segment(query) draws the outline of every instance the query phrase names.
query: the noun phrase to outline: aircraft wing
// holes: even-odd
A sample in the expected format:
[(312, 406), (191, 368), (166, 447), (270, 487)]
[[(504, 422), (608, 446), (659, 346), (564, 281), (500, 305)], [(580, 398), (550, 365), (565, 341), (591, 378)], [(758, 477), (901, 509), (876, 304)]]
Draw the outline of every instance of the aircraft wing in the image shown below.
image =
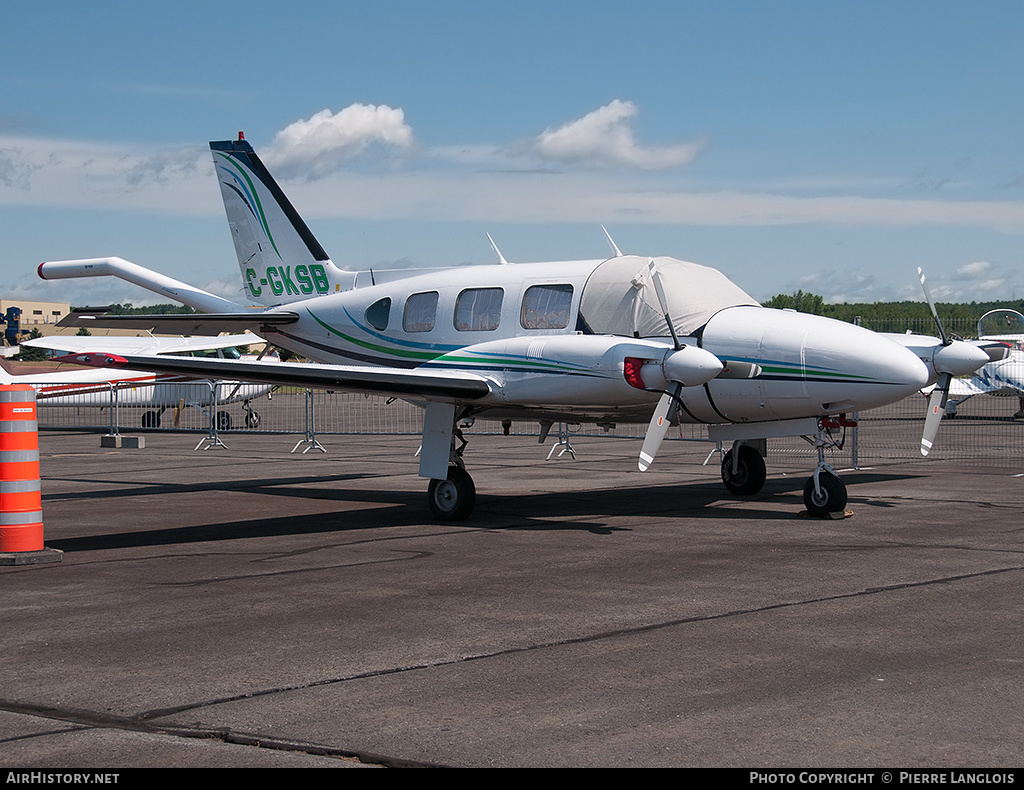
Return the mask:
[(187, 335), (217, 335), (223, 332), (259, 331), (263, 328), (286, 325), (296, 322), (299, 317), (295, 312), (211, 313), (139, 315), (97, 315), (94, 310), (87, 309), (70, 313), (58, 323), (57, 327), (110, 328), (139, 330), (164, 334)]
[[(970, 378), (955, 378), (950, 381), (949, 396), (959, 402), (974, 396), (984, 394), (994, 395), (998, 394), (1019, 395), (1021, 390), (1006, 382), (1001, 383), (979, 377)], [(929, 394), (936, 386), (932, 385), (923, 389), (921, 393)]]
[(428, 400), (477, 400), (491, 393), (491, 386), (485, 378), (476, 374), (454, 371), (430, 371), (380, 367), (366, 367), (309, 363), (290, 363), (166, 356), (124, 355), (97, 353), (81, 353), (60, 357), (58, 361), (101, 367), (126, 368), (145, 371), (175, 373), (202, 379), (258, 382), (321, 389), (340, 389), (410, 397), (418, 396)]
[(179, 354), (191, 352), (258, 345), (266, 342), (260, 337), (250, 332), (241, 334), (223, 335), (212, 337), (154, 337), (150, 336), (136, 337), (52, 336), (38, 338), (22, 342), (22, 346), (41, 348), (70, 353), (87, 353), (160, 354)]

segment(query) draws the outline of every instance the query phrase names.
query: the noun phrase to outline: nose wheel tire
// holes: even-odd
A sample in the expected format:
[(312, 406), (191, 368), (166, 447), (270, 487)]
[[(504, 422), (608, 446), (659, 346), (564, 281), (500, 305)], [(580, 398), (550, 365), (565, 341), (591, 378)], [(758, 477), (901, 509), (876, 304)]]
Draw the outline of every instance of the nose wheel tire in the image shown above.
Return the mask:
[(847, 492), (845, 484), (836, 476), (827, 472), (822, 472), (819, 476), (820, 492), (816, 491), (814, 477), (810, 477), (804, 487), (804, 501), (809, 514), (816, 517), (825, 517), (831, 513), (844, 511), (847, 503)]
[(447, 480), (431, 480), (428, 491), (428, 504), (434, 517), (443, 521), (454, 521), (466, 519), (472, 511), (475, 503), (475, 486), (471, 477), (463, 468), (453, 465), (448, 468)]
[(739, 454), (737, 468), (733, 470), (733, 449), (726, 453), (722, 462), (721, 473), (723, 482), (728, 490), (733, 494), (747, 496), (756, 494), (761, 490), (766, 480), (766, 468), (764, 460), (758, 451), (748, 445), (740, 445), (738, 449)]

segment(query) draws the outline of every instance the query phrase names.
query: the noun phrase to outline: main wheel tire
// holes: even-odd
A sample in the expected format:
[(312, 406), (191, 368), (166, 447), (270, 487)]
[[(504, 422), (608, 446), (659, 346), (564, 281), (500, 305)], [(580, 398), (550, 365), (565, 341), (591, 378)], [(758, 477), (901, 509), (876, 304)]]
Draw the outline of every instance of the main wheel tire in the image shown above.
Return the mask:
[(472, 511), (475, 503), (475, 486), (471, 477), (463, 468), (453, 465), (448, 468), (447, 480), (431, 480), (428, 491), (428, 504), (435, 518), (444, 521), (456, 521), (466, 519)]
[(737, 470), (733, 471), (733, 449), (726, 453), (723, 460), (721, 471), (723, 483), (730, 492), (737, 495), (749, 496), (758, 493), (762, 488), (766, 480), (766, 467), (763, 457), (753, 448), (746, 445), (740, 445), (739, 450)]
[(147, 411), (142, 414), (141, 423), (142, 427), (147, 428), (158, 428), (160, 425), (160, 414), (156, 411)]
[(229, 431), (232, 426), (232, 422), (230, 413), (226, 411), (218, 411), (216, 415), (216, 426), (218, 431)]
[(820, 493), (816, 491), (813, 476), (809, 478), (804, 488), (804, 501), (809, 514), (816, 517), (824, 517), (833, 512), (839, 512), (845, 509), (847, 502), (847, 492), (845, 484), (835, 475), (827, 472), (823, 472), (819, 475)]

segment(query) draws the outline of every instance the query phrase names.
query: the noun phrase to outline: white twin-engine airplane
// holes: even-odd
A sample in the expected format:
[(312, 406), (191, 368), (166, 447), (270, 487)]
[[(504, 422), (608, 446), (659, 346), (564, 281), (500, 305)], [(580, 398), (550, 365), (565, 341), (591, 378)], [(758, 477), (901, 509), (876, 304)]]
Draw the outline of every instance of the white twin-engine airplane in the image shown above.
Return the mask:
[(538, 420), (544, 437), (553, 422), (650, 423), (638, 460), (641, 471), (650, 466), (671, 422), (707, 423), (711, 440), (732, 444), (722, 461), (722, 479), (731, 493), (755, 495), (765, 482), (766, 438), (805, 435), (818, 449), (818, 463), (803, 492), (808, 512), (821, 516), (846, 508), (847, 489), (823, 457), (833, 430), (852, 424), (846, 415), (896, 402), (948, 374), (967, 374), (990, 360), (988, 354), (970, 343), (918, 336), (902, 344), (857, 326), (817, 316), (765, 308), (715, 269), (669, 258), (623, 255), (611, 240), (612, 258), (510, 265), (498, 251), (499, 264), (441, 270), (345, 271), (335, 266), (242, 135), (237, 141), (210, 143), (247, 297), (258, 309), (212, 295), (118, 258), (49, 262), (38, 266), (42, 279), (113, 274), (192, 307), (206, 315), (115, 317), (84, 315), (75, 319), (82, 326), (130, 326), (189, 335), (251, 329), (274, 345), (315, 362), (290, 364), (80, 353), (77, 362), (310, 387), (367, 391), (402, 397), (425, 408), (419, 474), (430, 479), (428, 501), (434, 516), (445, 521), (467, 518), (475, 502), (475, 486), (464, 465), (461, 425), (478, 417)]

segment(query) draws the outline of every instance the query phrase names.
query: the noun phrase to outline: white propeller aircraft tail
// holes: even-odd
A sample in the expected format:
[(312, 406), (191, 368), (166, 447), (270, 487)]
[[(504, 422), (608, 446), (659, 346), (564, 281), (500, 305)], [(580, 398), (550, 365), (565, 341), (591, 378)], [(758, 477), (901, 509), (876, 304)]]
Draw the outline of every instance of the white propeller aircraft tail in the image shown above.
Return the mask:
[(475, 486), (465, 467), (459, 421), (482, 417), (538, 420), (543, 437), (554, 422), (649, 423), (638, 466), (649, 469), (670, 423), (707, 423), (711, 439), (733, 445), (722, 461), (722, 480), (734, 494), (755, 495), (765, 483), (764, 440), (769, 437), (807, 435), (818, 449), (818, 463), (803, 492), (808, 511), (819, 516), (846, 508), (847, 491), (822, 454), (833, 441), (831, 432), (851, 424), (845, 415), (898, 401), (937, 379), (935, 366), (921, 360), (944, 344), (939, 338), (922, 339), (912, 350), (860, 327), (816, 316), (764, 308), (720, 272), (697, 264), (663, 257), (625, 255), (612, 243), (611, 258), (525, 264), (508, 262), (499, 252), (500, 264), (435, 271), (348, 272), (335, 267), (249, 145), (240, 140), (210, 143), (247, 296), (257, 307), (238, 305), (118, 259), (43, 263), (38, 270), (42, 278), (108, 274), (126, 278), (201, 311), (200, 315), (130, 317), (75, 314), (61, 323), (82, 326), (124, 326), (197, 335), (250, 328), (276, 346), (314, 361), (287, 365), (100, 353), (76, 355), (77, 362), (314, 387), (371, 391), (401, 397), (425, 407), (420, 475), (430, 479), (428, 502), (437, 519), (467, 518), (475, 500)]
[(240, 135), (237, 141), (211, 142), (210, 146), (246, 293), (254, 305), (278, 305), (353, 287), (353, 275), (342, 271), (336, 267), (261, 161)]

